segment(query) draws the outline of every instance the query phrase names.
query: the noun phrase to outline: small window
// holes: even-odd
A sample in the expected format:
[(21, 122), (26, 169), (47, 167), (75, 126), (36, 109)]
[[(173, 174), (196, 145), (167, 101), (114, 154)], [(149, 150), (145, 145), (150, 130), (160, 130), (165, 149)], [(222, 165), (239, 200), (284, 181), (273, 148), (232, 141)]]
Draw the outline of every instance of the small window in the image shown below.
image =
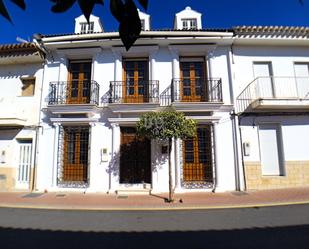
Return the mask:
[(141, 30), (144, 31), (145, 31), (145, 20), (143, 19), (141, 19)]
[(183, 27), (184, 30), (195, 29), (197, 29), (197, 20), (195, 19), (182, 19), (182, 23)]
[(26, 78), (21, 78), (22, 84), (22, 94), (20, 95), (25, 96), (32, 96), (34, 95), (35, 87), (35, 77), (24, 77)]
[(183, 25), (183, 29), (188, 29), (186, 30), (191, 29), (197, 29), (197, 20), (195, 19), (183, 19), (182, 21)]
[(90, 22), (89, 24), (85, 22), (86, 23), (81, 23), (81, 32), (82, 34), (89, 33), (93, 33), (94, 31), (94, 22)]

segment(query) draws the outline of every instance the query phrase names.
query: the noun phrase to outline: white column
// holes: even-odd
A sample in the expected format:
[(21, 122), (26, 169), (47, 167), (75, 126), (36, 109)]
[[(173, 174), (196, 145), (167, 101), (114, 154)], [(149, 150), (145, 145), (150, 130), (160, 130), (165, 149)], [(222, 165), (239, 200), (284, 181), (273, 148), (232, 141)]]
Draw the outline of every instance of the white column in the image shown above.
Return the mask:
[[(173, 79), (179, 79), (180, 77), (180, 69), (179, 54), (178, 50), (177, 50), (170, 48), (169, 47), (172, 58), (172, 73)], [(174, 87), (174, 101), (180, 100), (179, 99), (179, 94), (176, 94), (180, 91), (179, 87), (181, 87), (177, 84), (175, 84)]]
[(59, 137), (60, 123), (54, 123), (54, 139), (53, 156), (53, 161), (52, 178), (52, 188), (57, 187), (58, 171), (58, 162), (59, 154), (58, 156), (59, 150)]
[(112, 155), (111, 162), (108, 169), (109, 177), (109, 193), (113, 193), (119, 187), (120, 171), (120, 129), (119, 124), (112, 123), (114, 124), (110, 125), (112, 126)]
[(220, 170), (219, 163), (220, 165), (218, 154), (219, 149), (218, 144), (218, 135), (217, 137), (218, 131), (218, 124), (216, 123), (213, 124), (214, 134), (213, 133), (214, 141), (214, 148), (215, 166), (215, 170), (214, 174), (215, 180), (215, 191), (220, 191)]
[(180, 161), (180, 152), (181, 154), (180, 147), (180, 139), (176, 139), (174, 143), (175, 151), (175, 187), (176, 189), (180, 189), (181, 187), (181, 178)]
[(151, 52), (149, 56), (150, 64), (150, 68), (149, 72), (150, 78), (149, 78), (151, 86), (149, 88), (149, 96), (150, 96), (154, 99), (150, 99), (150, 102), (154, 102), (159, 96), (159, 90), (155, 84), (156, 77), (155, 72), (155, 65), (156, 63), (155, 56), (157, 52), (157, 50), (155, 50)]
[(212, 65), (213, 51), (209, 52), (208, 55), (207, 53), (205, 57), (207, 66), (207, 76), (208, 78), (212, 78)]
[(93, 139), (95, 133), (95, 129), (96, 123), (90, 123), (90, 130), (89, 145), (88, 147), (90, 148), (88, 164), (89, 170), (88, 168), (89, 178), (88, 176), (89, 184), (89, 189), (94, 189), (95, 183), (96, 170), (95, 157), (96, 157), (98, 152), (96, 147), (94, 143), (95, 143), (95, 139)]

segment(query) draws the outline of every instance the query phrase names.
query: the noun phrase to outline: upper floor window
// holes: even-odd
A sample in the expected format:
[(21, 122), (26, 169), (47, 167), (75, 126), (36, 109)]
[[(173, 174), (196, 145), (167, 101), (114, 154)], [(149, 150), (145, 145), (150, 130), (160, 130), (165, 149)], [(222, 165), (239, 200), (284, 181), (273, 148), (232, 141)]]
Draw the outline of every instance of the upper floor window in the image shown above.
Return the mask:
[(22, 91), (21, 95), (24, 96), (32, 96), (34, 95), (35, 87), (35, 77), (23, 77), (25, 78), (21, 78), (22, 84)]
[(182, 20), (182, 25), (183, 29), (187, 30), (190, 29), (197, 29), (197, 19), (193, 18), (194, 19), (182, 19), (181, 22)]
[(94, 22), (90, 22), (89, 25), (86, 21), (85, 23), (81, 23), (81, 32), (82, 34), (89, 33), (93, 33), (94, 31)]

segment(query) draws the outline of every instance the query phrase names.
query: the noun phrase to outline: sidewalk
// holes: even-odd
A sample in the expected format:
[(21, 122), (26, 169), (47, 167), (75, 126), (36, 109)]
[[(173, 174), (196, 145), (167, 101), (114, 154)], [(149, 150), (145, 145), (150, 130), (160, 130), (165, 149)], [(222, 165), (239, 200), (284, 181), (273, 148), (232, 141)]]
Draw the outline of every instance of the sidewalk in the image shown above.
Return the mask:
[(195, 193), (175, 194), (175, 203), (167, 203), (163, 200), (169, 195), (167, 193), (155, 195), (116, 195), (86, 193), (65, 193), (61, 192), (57, 193), (54, 192), (50, 193), (24, 193), (20, 192), (10, 193), (0, 193), (0, 207), (29, 208), (52, 209), (62, 209), (69, 210), (73, 209), (80, 210), (164, 210), (199, 209), (234, 208), (257, 207), (279, 205), (304, 204), (309, 204), (309, 187), (305, 188), (300, 188), (273, 190), (254, 191), (242, 192), (208, 193)]

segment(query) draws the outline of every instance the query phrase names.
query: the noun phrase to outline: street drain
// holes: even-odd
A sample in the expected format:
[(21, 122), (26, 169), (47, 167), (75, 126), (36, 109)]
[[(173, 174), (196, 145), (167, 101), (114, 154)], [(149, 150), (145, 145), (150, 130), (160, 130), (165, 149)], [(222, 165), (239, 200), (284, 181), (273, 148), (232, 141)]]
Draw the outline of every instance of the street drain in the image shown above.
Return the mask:
[(117, 199), (127, 199), (129, 197), (126, 195), (119, 195), (118, 194)]
[(56, 197), (60, 197), (61, 198), (62, 197), (66, 197), (66, 194), (57, 194)]
[(39, 197), (43, 195), (43, 193), (31, 193), (27, 194), (21, 197), (24, 198), (35, 198)]
[(231, 192), (232, 195), (237, 196), (250, 195), (248, 193), (241, 191), (236, 191), (238, 192), (234, 191), (236, 192)]

